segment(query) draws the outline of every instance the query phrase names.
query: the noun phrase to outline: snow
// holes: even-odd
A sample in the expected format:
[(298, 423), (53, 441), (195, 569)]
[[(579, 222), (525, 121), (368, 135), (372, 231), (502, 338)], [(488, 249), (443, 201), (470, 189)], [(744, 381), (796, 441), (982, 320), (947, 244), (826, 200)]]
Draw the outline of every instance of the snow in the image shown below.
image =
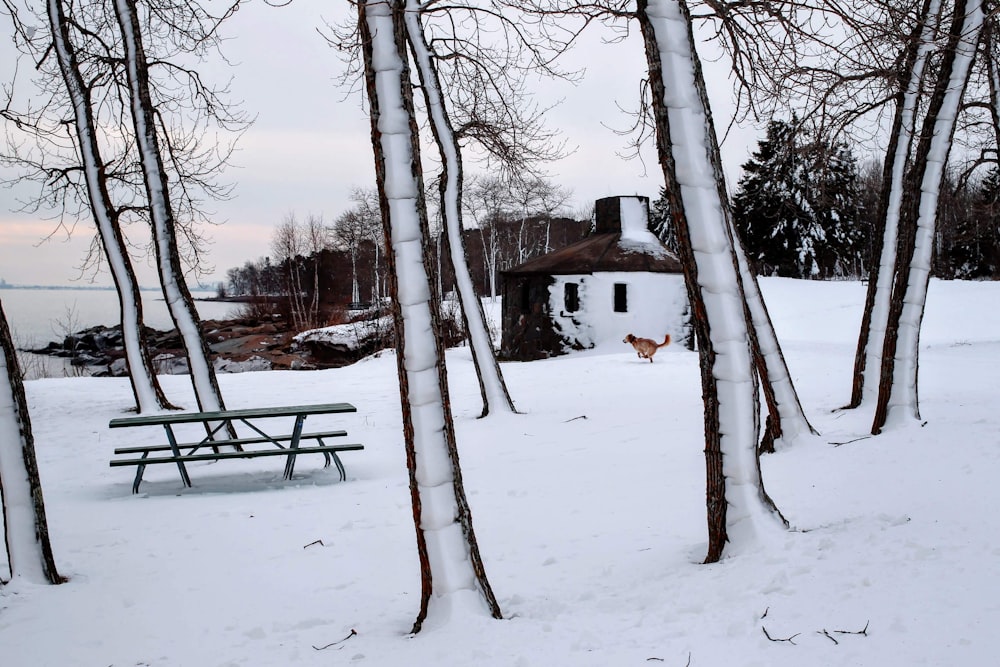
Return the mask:
[(364, 340), (384, 331), (391, 329), (393, 325), (392, 319), (386, 315), (377, 318), (315, 329), (302, 332), (293, 337), (294, 344), (301, 345), (310, 341), (323, 342), (332, 345), (341, 346), (349, 350), (357, 350)]
[(669, 252), (656, 236), (648, 229), (649, 221), (648, 200), (640, 197), (624, 197), (619, 197), (619, 204), (621, 227), (621, 235), (618, 243), (621, 248), (629, 252), (647, 254), (657, 258), (665, 258), (670, 256)]
[[(706, 543), (701, 397), (697, 355), (674, 345), (659, 351), (654, 364), (639, 360), (626, 344), (617, 352), (595, 350), (537, 362), (504, 364), (505, 375), (526, 414), (477, 419), (482, 404), (468, 347), (448, 351), (449, 375), (464, 477), (485, 567), (507, 620), (485, 619), (473, 598), (409, 638), (419, 596), (419, 577), (401, 430), (395, 359), (391, 353), (334, 370), (226, 375), (218, 378), (231, 408), (346, 399), (359, 407), (355, 415), (309, 419), (307, 428), (344, 428), (366, 451), (343, 454), (348, 482), (313, 458), (299, 459), (294, 480), (282, 481), (280, 465), (269, 459), (190, 466), (194, 488), (182, 489), (175, 470), (151, 466), (138, 496), (130, 495), (131, 472), (106, 465), (114, 448), (157, 440), (160, 432), (106, 428), (133, 405), (127, 379), (77, 378), (29, 381), (27, 389), (56, 563), (70, 582), (55, 587), (17, 584), (0, 589), (0, 643), (5, 667), (45, 665), (429, 665), (457, 666), (686, 664), (783, 666), (995, 665), (995, 630), (1000, 618), (995, 479), (999, 476), (1000, 309), (980, 307), (1000, 300), (998, 283), (932, 281), (921, 341), (921, 411), (926, 421), (867, 438), (871, 414), (833, 411), (847, 399), (865, 286), (856, 282), (814, 282), (767, 278), (760, 283), (807, 413), (823, 437), (803, 440), (763, 461), (767, 489), (795, 529), (714, 565), (701, 565)], [(165, 375), (165, 390), (194, 406), (188, 379)]]

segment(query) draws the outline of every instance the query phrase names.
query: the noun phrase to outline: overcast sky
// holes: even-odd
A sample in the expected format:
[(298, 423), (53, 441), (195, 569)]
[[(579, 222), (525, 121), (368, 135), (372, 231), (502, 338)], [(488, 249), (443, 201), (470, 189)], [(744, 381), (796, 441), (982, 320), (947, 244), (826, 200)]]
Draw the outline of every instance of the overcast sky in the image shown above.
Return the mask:
[[(369, 125), (359, 96), (337, 86), (337, 75), (344, 69), (338, 55), (317, 32), (325, 20), (336, 23), (347, 10), (347, 3), (331, 3), (320, 0), (296, 0), (289, 6), (277, 9), (256, 1), (246, 5), (232, 18), (225, 33), (230, 37), (223, 48), (234, 67), (212, 67), (218, 81), (232, 75), (232, 94), (256, 120), (240, 141), (234, 164), (224, 177), (236, 184), (231, 200), (211, 205), (219, 224), (205, 231), (212, 240), (208, 262), (215, 270), (200, 279), (208, 284), (223, 280), (227, 269), (268, 254), (271, 231), (288, 213), (321, 215), (329, 223), (350, 206), (349, 194), (353, 187), (375, 187)], [(585, 79), (575, 86), (561, 82), (547, 83), (537, 91), (541, 106), (563, 101), (549, 113), (548, 126), (560, 130), (573, 154), (547, 168), (554, 182), (573, 191), (571, 211), (583, 210), (596, 199), (621, 193), (656, 197), (663, 180), (651, 145), (645, 151), (645, 164), (620, 158), (627, 141), (609, 128), (627, 128), (630, 119), (618, 109), (636, 107), (639, 83), (645, 72), (645, 59), (637, 35), (622, 44), (604, 44), (598, 27), (571, 54), (572, 67), (586, 67)], [(44, 242), (56, 223), (13, 212), (23, 192), (0, 189), (0, 277), (13, 284), (81, 284), (91, 279), (90, 273), (83, 277), (78, 269), (95, 232), (89, 220), (80, 221), (70, 239), (61, 233)], [(717, 129), (724, 130), (732, 110), (731, 87), (723, 65), (705, 63)], [(754, 127), (745, 127), (733, 132), (722, 148), (731, 190), (758, 135)], [(13, 63), (9, 43), (10, 26), (1, 24), (0, 72), (6, 79)], [(145, 285), (156, 285), (155, 272), (143, 265), (140, 280)], [(92, 277), (99, 284), (111, 284), (107, 272)], [(476, 164), (466, 164), (467, 174), (479, 171)]]

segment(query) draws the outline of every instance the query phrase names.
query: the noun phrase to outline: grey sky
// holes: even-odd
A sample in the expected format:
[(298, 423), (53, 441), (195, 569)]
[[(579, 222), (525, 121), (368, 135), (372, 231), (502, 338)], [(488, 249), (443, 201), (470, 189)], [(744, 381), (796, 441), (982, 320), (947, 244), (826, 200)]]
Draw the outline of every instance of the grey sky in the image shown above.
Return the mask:
[[(241, 139), (234, 163), (224, 178), (235, 183), (232, 200), (211, 205), (218, 225), (205, 230), (212, 241), (208, 263), (216, 269), (201, 280), (210, 283), (222, 280), (227, 269), (268, 254), (272, 229), (286, 214), (320, 214), (329, 222), (350, 206), (349, 195), (352, 188), (374, 186), (369, 128), (360, 97), (336, 86), (343, 64), (317, 32), (324, 19), (334, 23), (347, 12), (347, 3), (330, 3), (319, 0), (296, 0), (289, 6), (277, 9), (258, 2), (247, 4), (232, 18), (225, 33), (230, 37), (223, 49), (234, 68), (212, 67), (218, 81), (232, 75), (232, 94), (257, 121)], [(646, 62), (637, 35), (620, 44), (603, 44), (597, 29), (571, 53), (573, 67), (586, 67), (585, 79), (576, 86), (554, 81), (539, 88), (539, 103), (544, 106), (563, 101), (549, 113), (548, 126), (559, 129), (574, 154), (547, 167), (553, 181), (573, 191), (571, 210), (583, 209), (599, 197), (621, 194), (657, 196), (662, 180), (651, 145), (644, 151), (645, 163), (620, 159), (626, 140), (607, 127), (626, 128), (630, 121), (617, 107), (634, 108)], [(55, 222), (12, 213), (18, 192), (0, 188), (0, 278), (16, 284), (71, 284), (81, 278), (78, 268), (94, 234), (90, 220), (81, 221), (70, 239), (60, 232), (47, 242), (40, 242), (55, 227)], [(706, 62), (706, 71), (717, 128), (724, 131), (731, 112), (731, 88), (723, 65)], [(751, 127), (734, 132), (722, 149), (731, 188), (757, 134)], [(8, 24), (0, 25), (0, 72), (6, 77), (11, 63)], [(155, 273), (140, 261), (142, 284), (155, 285)], [(101, 284), (110, 284), (108, 273), (102, 271), (94, 279)], [(466, 165), (467, 174), (479, 171), (475, 163)]]

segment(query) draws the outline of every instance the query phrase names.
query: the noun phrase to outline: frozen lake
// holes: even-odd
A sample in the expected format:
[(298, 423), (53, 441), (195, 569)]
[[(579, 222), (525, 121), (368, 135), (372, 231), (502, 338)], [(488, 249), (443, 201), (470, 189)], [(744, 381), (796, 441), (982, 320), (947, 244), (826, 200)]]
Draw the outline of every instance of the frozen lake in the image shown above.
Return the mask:
[[(61, 340), (69, 333), (99, 325), (113, 326), (119, 324), (119, 306), (115, 290), (53, 289), (0, 289), (0, 299), (16, 346), (20, 348), (39, 348), (54, 340)], [(78, 373), (70, 371), (65, 359), (23, 353), (21, 358), (22, 368), (30, 379), (42, 376), (59, 376)], [(145, 324), (157, 330), (168, 330), (173, 328), (166, 305), (159, 291), (141, 291)], [(195, 305), (202, 320), (230, 317), (241, 304), (198, 300)], [(213, 291), (192, 291), (196, 299), (215, 297)]]
[[(41, 346), (51, 340), (61, 339), (68, 333), (99, 325), (113, 326), (119, 323), (119, 306), (116, 292), (111, 290), (35, 289), (2, 289), (0, 293), (0, 300), (17, 345), (26, 347)], [(142, 291), (144, 319), (147, 326), (160, 330), (168, 330), (173, 328), (166, 305), (159, 291)], [(197, 301), (196, 306), (201, 319), (217, 319), (227, 317), (238, 308), (240, 304), (206, 301)], [(214, 297), (214, 291), (192, 291), (196, 299)]]

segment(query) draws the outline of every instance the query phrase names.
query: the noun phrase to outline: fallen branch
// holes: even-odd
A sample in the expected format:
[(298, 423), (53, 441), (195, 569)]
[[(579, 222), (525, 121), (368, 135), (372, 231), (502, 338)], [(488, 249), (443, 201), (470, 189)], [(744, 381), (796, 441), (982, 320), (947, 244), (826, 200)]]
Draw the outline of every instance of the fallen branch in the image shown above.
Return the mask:
[(346, 637), (341, 640), (333, 642), (324, 646), (320, 647), (313, 645), (312, 648), (318, 651), (324, 650), (336, 645), (340, 644), (346, 641), (352, 637), (358, 634), (355, 629), (352, 628), (350, 632)]
[(303, 546), (303, 549), (319, 544), (321, 546), (325, 546), (322, 540), (317, 540)]
[(841, 442), (832, 441), (828, 443), (834, 446), (837, 447), (866, 439), (874, 437), (870, 435), (866, 435), (860, 437), (845, 441)]
[(584, 415), (580, 415), (580, 416), (575, 417), (564, 421), (563, 423), (567, 423), (573, 421), (581, 419), (586, 420), (588, 416)]
[(767, 632), (766, 627), (762, 626), (762, 630), (765, 635), (767, 639), (773, 642), (787, 642), (793, 645), (796, 645), (793, 639), (802, 633), (797, 633), (786, 638), (774, 638)]
[(835, 630), (834, 632), (838, 634), (852, 634), (859, 635), (868, 636), (867, 631), (871, 620), (867, 620), (866, 624), (862, 630), (857, 631), (853, 631)]
[(825, 636), (832, 641), (835, 645), (839, 645), (839, 642), (833, 637), (828, 633), (829, 632), (825, 629), (821, 631), (817, 631), (818, 634), (821, 634)]

